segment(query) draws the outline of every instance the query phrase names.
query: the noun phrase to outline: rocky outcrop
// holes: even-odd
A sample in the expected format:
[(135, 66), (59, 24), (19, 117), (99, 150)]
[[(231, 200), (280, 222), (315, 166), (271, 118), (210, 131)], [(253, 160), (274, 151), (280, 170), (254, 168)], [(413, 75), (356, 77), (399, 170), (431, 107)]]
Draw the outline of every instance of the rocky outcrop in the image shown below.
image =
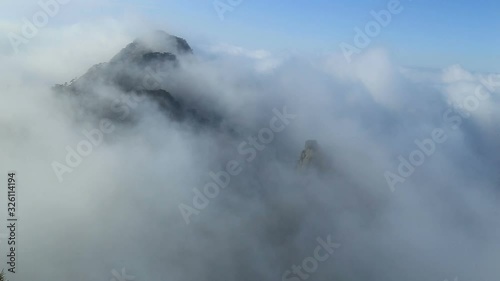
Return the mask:
[(323, 153), (320, 148), (316, 140), (307, 140), (304, 148), (300, 155), (297, 165), (296, 169), (300, 172), (305, 172), (314, 170), (318, 172), (325, 172), (329, 171), (329, 166), (327, 158)]

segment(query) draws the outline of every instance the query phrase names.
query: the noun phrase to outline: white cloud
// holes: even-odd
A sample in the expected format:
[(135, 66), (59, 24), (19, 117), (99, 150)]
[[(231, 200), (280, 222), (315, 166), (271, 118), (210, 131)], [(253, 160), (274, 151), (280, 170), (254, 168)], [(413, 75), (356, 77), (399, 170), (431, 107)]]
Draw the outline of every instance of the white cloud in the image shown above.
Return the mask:
[[(172, 95), (217, 112), (240, 136), (215, 130), (193, 130), (189, 124), (170, 121), (154, 102), (147, 101), (134, 108), (132, 122), (123, 124), (98, 147), (60, 185), (50, 166), (51, 161), (64, 159), (66, 146), (75, 146), (82, 138), (82, 130), (95, 122), (96, 116), (83, 110), (84, 105), (96, 112), (110, 113), (107, 98), (119, 93), (118, 89), (98, 88), (105, 93), (77, 103), (77, 107), (49, 91), (50, 86), (83, 74), (90, 65), (108, 60), (136, 35), (138, 28), (131, 32), (128, 24), (111, 21), (47, 28), (34, 43), (18, 56), (5, 55), (1, 66), (0, 141), (0, 171), (17, 170), (19, 174), (23, 235), (20, 241), (20, 279), (68, 280), (68, 276), (88, 280), (109, 280), (110, 269), (124, 267), (139, 280), (214, 280), (218, 279), (279, 280), (282, 272), (309, 254), (316, 237), (332, 234), (342, 246), (337, 255), (315, 273), (317, 280), (366, 278), (367, 271), (374, 280), (400, 280), (406, 276), (421, 280), (438, 280), (450, 272), (487, 280), (498, 276), (498, 267), (490, 261), (498, 260), (498, 170), (500, 136), (496, 126), (500, 110), (497, 90), (455, 131), (443, 120), (443, 112), (473, 93), (474, 86), (488, 75), (472, 74), (456, 65), (438, 72), (397, 67), (383, 49), (366, 50), (353, 64), (347, 64), (339, 54), (318, 58), (273, 54), (263, 50), (253, 50), (227, 45), (219, 45), (207, 50), (218, 55), (183, 62), (175, 77), (179, 85), (171, 88)], [(299, 117), (236, 178), (188, 229), (177, 209), (178, 204), (192, 199), (194, 187), (202, 187), (212, 171), (216, 171), (229, 159), (241, 157), (237, 152), (238, 144), (270, 122), (272, 108), (285, 106)], [(423, 139), (436, 127), (443, 127), (449, 134), (449, 140), (395, 193), (391, 193), (383, 176), (385, 170), (398, 166), (398, 155), (411, 153), (416, 138)], [(295, 173), (294, 166), (305, 140), (316, 138), (326, 153), (332, 156), (334, 171), (325, 178), (302, 178)]]

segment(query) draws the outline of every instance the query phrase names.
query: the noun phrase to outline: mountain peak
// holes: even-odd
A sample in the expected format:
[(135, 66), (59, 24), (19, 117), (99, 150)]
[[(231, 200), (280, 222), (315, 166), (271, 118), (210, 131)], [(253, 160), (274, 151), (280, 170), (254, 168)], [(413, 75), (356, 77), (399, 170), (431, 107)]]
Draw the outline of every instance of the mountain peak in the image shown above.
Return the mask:
[(306, 140), (304, 149), (301, 153), (297, 166), (297, 170), (302, 171), (307, 171), (311, 169), (316, 169), (317, 171), (324, 172), (328, 170), (328, 165), (326, 157), (321, 150), (316, 140)]
[(149, 56), (150, 57), (159, 58), (167, 60), (175, 60), (176, 56), (193, 54), (193, 51), (185, 39), (169, 34), (163, 31), (157, 30), (144, 35), (138, 38), (128, 45), (112, 58), (110, 62), (137, 61)]
[[(210, 108), (195, 102), (188, 98), (185, 91), (174, 86), (175, 82), (171, 76), (181, 69), (179, 62), (183, 56), (194, 54), (191, 48), (183, 38), (171, 35), (163, 31), (155, 31), (146, 34), (130, 43), (117, 54), (107, 63), (102, 63), (92, 66), (84, 75), (68, 84), (54, 86), (55, 90), (60, 93), (69, 93), (76, 98), (80, 98), (84, 101), (94, 101), (89, 104), (82, 102), (78, 104), (85, 110), (94, 110), (93, 106), (100, 93), (112, 87), (121, 91), (125, 94), (143, 96), (156, 103), (163, 113), (172, 120), (180, 122), (188, 121), (194, 124), (196, 128), (213, 127), (219, 127), (222, 121), (222, 117)], [(107, 108), (102, 108), (103, 116), (118, 121), (119, 117)], [(145, 83), (146, 80), (152, 83)]]

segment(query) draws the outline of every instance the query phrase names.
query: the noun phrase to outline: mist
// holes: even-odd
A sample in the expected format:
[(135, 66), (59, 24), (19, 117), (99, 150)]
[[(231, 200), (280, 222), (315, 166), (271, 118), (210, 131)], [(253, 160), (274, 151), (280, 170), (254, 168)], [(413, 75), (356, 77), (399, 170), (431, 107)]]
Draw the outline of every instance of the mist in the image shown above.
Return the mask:
[[(98, 78), (80, 95), (60, 94), (52, 87), (82, 76), (95, 64), (108, 62), (129, 43), (150, 31), (150, 26), (139, 26), (130, 31), (125, 23), (115, 22), (111, 24), (88, 24), (46, 29), (43, 42), (34, 43), (20, 54), (2, 54), (0, 84), (0, 171), (16, 171), (18, 180), (17, 272), (8, 280), (116, 280), (123, 269), (137, 280), (443, 280), (492, 280), (499, 275), (500, 239), (498, 176), (500, 134), (498, 128), (500, 74), (472, 73), (457, 64), (441, 69), (420, 69), (396, 65), (389, 51), (378, 47), (366, 50), (350, 64), (338, 53), (313, 56), (288, 52), (277, 53), (221, 44), (193, 45), (189, 34), (172, 34), (184, 38), (192, 46), (193, 54), (178, 54), (179, 63), (173, 70), (162, 64), (148, 72), (128, 67), (127, 72), (139, 82), (154, 76), (157, 85), (197, 111), (192, 114), (209, 118), (176, 117), (166, 112), (155, 98), (131, 94)], [(329, 160), (328, 172), (298, 172), (296, 165), (307, 140), (317, 140), (323, 156)], [(319, 240), (335, 242), (334, 251), (322, 250), (328, 258), (309, 267)], [(200, 195), (210, 183), (213, 197)], [(8, 250), (5, 240), (0, 240), (1, 253)], [(315, 268), (298, 273), (296, 266)], [(1, 255), (2, 268), (6, 267), (6, 256)], [(264, 137), (268, 143), (251, 144)], [(223, 188), (214, 178), (228, 182)], [(7, 206), (5, 197), (0, 198), (0, 206)], [(79, 148), (87, 154), (74, 157)], [(6, 217), (6, 208), (0, 209), (1, 217)]]

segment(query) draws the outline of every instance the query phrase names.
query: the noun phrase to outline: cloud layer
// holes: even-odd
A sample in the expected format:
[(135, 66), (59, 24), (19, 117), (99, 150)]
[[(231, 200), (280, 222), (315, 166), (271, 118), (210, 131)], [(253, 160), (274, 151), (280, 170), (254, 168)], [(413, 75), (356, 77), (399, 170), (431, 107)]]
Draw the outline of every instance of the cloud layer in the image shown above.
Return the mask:
[[(2, 100), (0, 107), (0, 171), (17, 170), (19, 180), (19, 272), (10, 280), (111, 280), (113, 271), (124, 268), (138, 280), (302, 280), (299, 273), (282, 276), (295, 265), (300, 265), (318, 246), (317, 238), (330, 236), (340, 247), (310, 275), (309, 280), (420, 280), (439, 281), (457, 276), (462, 280), (492, 280), (498, 276), (499, 230), (498, 173), (500, 136), (498, 126), (500, 75), (471, 73), (457, 65), (440, 70), (425, 70), (399, 67), (392, 62), (389, 54), (381, 49), (369, 49), (349, 64), (340, 53), (319, 57), (308, 57), (295, 54), (278, 54), (221, 44), (211, 47), (193, 46), (195, 57), (182, 59), (180, 68), (170, 75), (163, 86), (171, 93), (194, 105), (216, 112), (224, 119), (220, 125), (233, 130), (201, 129), (188, 122), (177, 122), (165, 116), (153, 100), (143, 100), (130, 107), (128, 122), (120, 122), (88, 156), (60, 183), (50, 163), (65, 161), (68, 146), (74, 148), (85, 138), (83, 131), (98, 128), (101, 115), (112, 112), (112, 101), (123, 96), (121, 89), (96, 86), (95, 97), (75, 101), (53, 93), (49, 87), (82, 75), (94, 64), (107, 61), (137, 35), (117, 22), (103, 25), (85, 24), (45, 30), (38, 43), (17, 55), (4, 55), (0, 81)], [(195, 188), (199, 189), (212, 180), (209, 173), (222, 171), (230, 160), (240, 161), (242, 170), (187, 226), (179, 209), (179, 204), (192, 204)], [(296, 117), (261, 150), (251, 162), (237, 148), (268, 126), (275, 114), (272, 109), (284, 107)], [(306, 139), (316, 139), (332, 162), (333, 172), (325, 176), (297, 174), (295, 165)], [(419, 148), (414, 142), (431, 138), (434, 129), (442, 129), (447, 137), (407, 178), (398, 172), (401, 156), (411, 164), (410, 154)], [(388, 171), (400, 177), (392, 192), (386, 177)]]

